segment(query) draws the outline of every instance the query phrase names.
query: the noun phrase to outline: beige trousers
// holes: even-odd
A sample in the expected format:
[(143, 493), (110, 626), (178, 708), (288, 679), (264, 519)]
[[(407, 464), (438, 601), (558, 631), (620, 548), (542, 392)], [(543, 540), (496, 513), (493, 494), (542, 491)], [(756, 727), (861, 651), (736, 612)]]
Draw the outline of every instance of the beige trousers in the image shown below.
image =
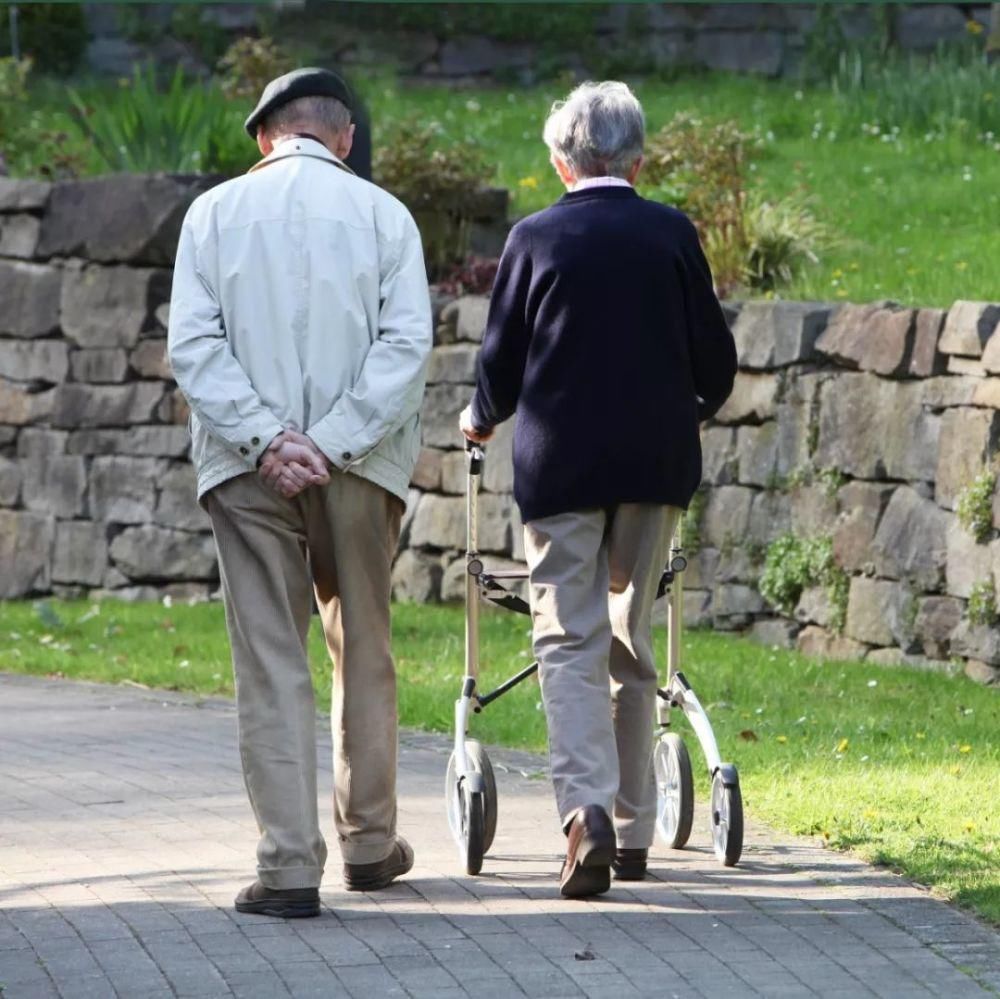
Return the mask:
[(649, 848), (655, 827), (656, 796), (651, 754), (655, 717), (657, 674), (651, 638), (651, 615), (659, 580), (668, 558), (671, 538), (681, 510), (653, 504), (621, 504), (614, 508), (578, 511), (535, 520), (525, 525), (525, 549), (529, 570), (534, 643), (548, 728), (551, 767), (558, 810), (564, 826), (580, 807), (599, 803), (613, 818), (620, 848)]
[(319, 886), (328, 850), (318, 825), (314, 694), (307, 655), (307, 637), (314, 591), (334, 668), (331, 720), (334, 746), (334, 820), (345, 862), (374, 863), (389, 855), (395, 842), (397, 741), (396, 682), (390, 647), (390, 576), (403, 507), (399, 499), (363, 478), (333, 470), (329, 485), (311, 487), (290, 501), (265, 486), (256, 474), (241, 475), (214, 488), (203, 499), (216, 539), (236, 685), (240, 749), (247, 791), (261, 832), (257, 853), (259, 880), (268, 887), (281, 889)]

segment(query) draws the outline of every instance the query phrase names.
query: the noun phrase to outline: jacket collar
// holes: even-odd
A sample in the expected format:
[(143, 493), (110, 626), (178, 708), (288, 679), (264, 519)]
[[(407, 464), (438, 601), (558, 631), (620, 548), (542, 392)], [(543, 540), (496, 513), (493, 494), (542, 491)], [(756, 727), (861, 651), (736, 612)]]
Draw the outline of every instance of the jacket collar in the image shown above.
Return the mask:
[(354, 176), (354, 171), (349, 167), (318, 140), (310, 137), (296, 136), (288, 136), (280, 139), (270, 154), (251, 167), (248, 172), (253, 172), (281, 159), (297, 156), (304, 156), (324, 160)]
[(560, 197), (556, 204), (565, 204), (591, 200), (630, 200), (640, 198), (638, 192), (631, 186), (595, 186), (567, 192)]

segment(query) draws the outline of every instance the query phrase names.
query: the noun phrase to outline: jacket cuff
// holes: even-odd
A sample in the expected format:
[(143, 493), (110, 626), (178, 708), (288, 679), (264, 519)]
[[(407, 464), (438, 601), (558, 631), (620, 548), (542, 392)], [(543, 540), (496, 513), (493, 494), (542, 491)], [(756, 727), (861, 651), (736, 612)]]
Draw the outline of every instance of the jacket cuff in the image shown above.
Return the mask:
[(478, 391), (473, 397), (470, 404), (470, 408), (473, 425), (476, 432), (482, 434), (490, 432), (496, 426), (492, 422), (484, 417), (479, 401)]
[(224, 442), (252, 467), (256, 467), (261, 457), (273, 439), (286, 429), (272, 416), (239, 428), (239, 435), (227, 437)]
[(318, 424), (307, 430), (306, 434), (316, 445), (334, 467), (341, 471), (345, 471), (353, 464), (363, 459), (365, 455), (359, 452), (350, 439)]

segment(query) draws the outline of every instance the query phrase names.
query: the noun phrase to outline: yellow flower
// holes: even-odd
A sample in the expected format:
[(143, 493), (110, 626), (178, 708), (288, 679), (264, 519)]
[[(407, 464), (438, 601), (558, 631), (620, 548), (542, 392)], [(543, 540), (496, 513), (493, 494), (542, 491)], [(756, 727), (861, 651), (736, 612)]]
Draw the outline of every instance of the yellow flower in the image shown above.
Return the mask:
[(966, 29), (968, 33), (977, 36), (983, 33), (983, 25), (977, 21), (971, 19), (966, 22)]
[(787, 737), (784, 735), (779, 735), (775, 738), (777, 742), (782, 744), (787, 743)]
[(842, 738), (838, 744), (836, 750), (837, 753), (842, 753), (846, 752), (849, 746), (849, 740), (846, 738)]
[(844, 273), (842, 269), (836, 267), (832, 273), (832, 277), (838, 278), (842, 277)]
[(967, 262), (963, 260), (964, 261), (958, 261), (955, 265), (956, 269), (960, 271), (964, 271), (968, 266)]
[(959, 747), (959, 752), (963, 754), (967, 754), (971, 752), (972, 747), (968, 744), (964, 744)]
[(848, 264), (849, 270), (856, 272), (860, 270), (860, 264), (855, 261)]
[(531, 175), (523, 177), (519, 181), (519, 186), (525, 188), (534, 190), (537, 189), (539, 183), (537, 177)]
[(924, 740), (926, 737), (926, 733), (921, 731), (915, 733), (915, 738), (919, 740)]
[(957, 776), (961, 771), (960, 766), (956, 765), (952, 765), (949, 769), (949, 774)]
[(975, 825), (972, 821), (967, 821), (964, 825), (964, 831), (971, 833), (975, 831)]
[(843, 288), (838, 288), (836, 292), (835, 291), (835, 296), (839, 298), (847, 298), (848, 294), (847, 290)]
[(877, 818), (877, 812), (872, 809), (868, 809), (864, 812), (864, 816), (866, 819), (873, 820)]

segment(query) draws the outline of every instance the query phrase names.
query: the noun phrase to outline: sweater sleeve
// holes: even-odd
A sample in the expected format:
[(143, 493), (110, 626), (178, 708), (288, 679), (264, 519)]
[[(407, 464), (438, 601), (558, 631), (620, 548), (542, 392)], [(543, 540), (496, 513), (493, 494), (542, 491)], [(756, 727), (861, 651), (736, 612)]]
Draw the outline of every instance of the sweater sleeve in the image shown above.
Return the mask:
[(735, 342), (715, 292), (710, 268), (700, 244), (696, 229), (690, 221), (685, 219), (685, 237), (682, 243), (681, 258), (684, 278), (683, 283), (690, 355), (696, 392), (699, 397), (699, 420), (711, 419), (731, 394), (737, 368), (737, 358)]
[(530, 241), (520, 227), (515, 227), (510, 233), (501, 258), (491, 297), (486, 329), (477, 361), (477, 385), (471, 405), (473, 422), (478, 430), (487, 431), (506, 420), (514, 413), (521, 390), (531, 334), (528, 318), (528, 300), (532, 276)]

